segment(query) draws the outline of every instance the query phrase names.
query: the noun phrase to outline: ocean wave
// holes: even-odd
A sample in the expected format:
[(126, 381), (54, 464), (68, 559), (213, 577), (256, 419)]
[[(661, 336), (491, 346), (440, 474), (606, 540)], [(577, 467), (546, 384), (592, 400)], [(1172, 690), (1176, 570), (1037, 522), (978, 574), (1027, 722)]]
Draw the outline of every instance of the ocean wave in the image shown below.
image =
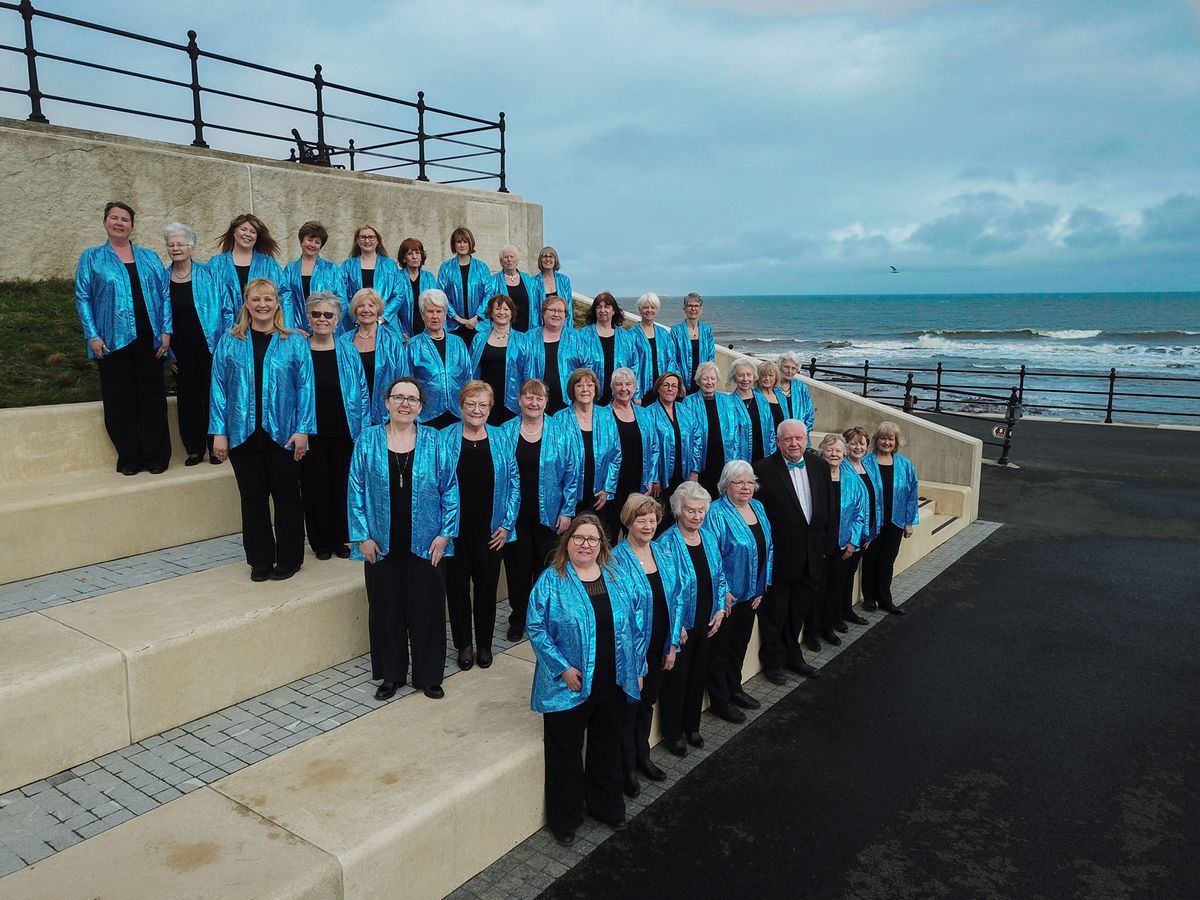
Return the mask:
[(1044, 329), (1027, 328), (1023, 329), (928, 329), (901, 332), (898, 337), (916, 339), (936, 337), (954, 340), (1001, 340), (1005, 339), (1026, 340), (1048, 339), (1053, 340), (1086, 340), (1098, 338), (1118, 340), (1135, 340), (1142, 341), (1184, 339), (1200, 335), (1200, 331), (1182, 330), (1106, 331), (1099, 329)]

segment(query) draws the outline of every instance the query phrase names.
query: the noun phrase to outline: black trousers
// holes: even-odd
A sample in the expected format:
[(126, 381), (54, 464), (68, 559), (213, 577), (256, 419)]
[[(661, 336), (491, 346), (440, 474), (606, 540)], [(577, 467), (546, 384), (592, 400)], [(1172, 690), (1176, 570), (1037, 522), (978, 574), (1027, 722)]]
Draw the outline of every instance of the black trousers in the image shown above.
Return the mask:
[(760, 660), (764, 670), (781, 669), (789, 662), (802, 660), (798, 640), (808, 609), (815, 600), (816, 588), (803, 578), (776, 582), (766, 590), (758, 610), (760, 634)]
[(117, 452), (117, 471), (124, 469), (165, 468), (170, 462), (171, 450), (162, 360), (156, 358), (152, 337), (139, 331), (139, 335), (133, 342), (97, 360), (106, 430)]
[(816, 628), (822, 633), (827, 633), (837, 626), (845, 624), (843, 605), (843, 596), (845, 592), (845, 584), (850, 571), (850, 559), (842, 559), (842, 552), (840, 548), (836, 553), (826, 557), (819, 603), (815, 605), (819, 608), (819, 613), (816, 617)]
[(854, 580), (865, 551), (858, 551), (852, 555), (850, 559), (845, 561), (845, 573), (840, 601), (840, 617), (844, 622), (853, 611), (853, 598)]
[[(626, 696), (616, 684), (604, 686), (593, 685), (593, 693), (584, 703), (564, 711), (544, 714), (545, 790), (548, 824), (553, 834), (562, 835), (574, 831), (581, 823), (584, 803), (593, 816), (612, 824), (625, 818), (625, 810), (622, 789), (621, 753), (621, 732)], [(580, 756), (586, 733), (586, 757)]]
[(536, 579), (547, 566), (547, 559), (554, 551), (558, 542), (558, 533), (538, 522), (530, 523), (517, 522), (517, 539), (505, 545), (503, 553), (510, 607), (509, 628), (523, 630), (525, 626), (529, 595)]
[(884, 524), (881, 532), (863, 554), (862, 569), (862, 586), (864, 600), (874, 600), (882, 609), (894, 605), (891, 589), (895, 563), (903, 538), (903, 530), (889, 521)]
[(372, 677), (396, 684), (407, 684), (411, 644), (412, 684), (419, 689), (442, 684), (446, 656), (443, 611), (445, 595), (444, 578), (441, 566), (435, 567), (427, 560), (400, 548), (392, 547), (386, 557), (374, 564), (364, 563), (365, 581), (369, 605), (369, 630)]
[(649, 737), (652, 724), (654, 707), (666, 672), (662, 669), (663, 650), (666, 644), (669, 617), (664, 610), (656, 610), (652, 623), (651, 636), (647, 651), (647, 672), (644, 676), (640, 702), (626, 702), (622, 732), (622, 761), (625, 771), (633, 771), (638, 763), (649, 758)]
[(682, 732), (698, 733), (705, 686), (707, 679), (711, 641), (708, 636), (709, 625), (706, 617), (702, 618), (698, 613), (695, 625), (688, 633), (688, 639), (676, 656), (675, 666), (665, 674), (659, 691), (663, 738), (669, 741), (677, 741)]
[(212, 356), (202, 336), (197, 340), (183, 340), (172, 344), (177, 370), (175, 376), (180, 437), (188, 455), (201, 454), (212, 448), (212, 437), (208, 435)]
[(710, 640), (707, 687), (711, 706), (721, 708), (730, 706), (730, 695), (742, 692), (741, 674), (747, 647), (752, 634), (756, 614), (748, 600), (735, 604), (715, 636)]
[(300, 468), (305, 524), (309, 543), (314, 551), (334, 551), (348, 542), (347, 495), (348, 474), (355, 441), (348, 435), (329, 437), (315, 434), (309, 436), (309, 448)]
[[(233, 467), (240, 494), (243, 542), (247, 562), (254, 568), (266, 568), (276, 565), (283, 569), (299, 568), (303, 561), (303, 510), (299, 480), (300, 464), (294, 460), (293, 451), (281, 447), (259, 428), (245, 441), (229, 451), (229, 458)], [(271, 502), (274, 506), (274, 527), (271, 518)]]
[(462, 535), (455, 539), (455, 554), (446, 560), (446, 580), (449, 615), (454, 645), (457, 650), (463, 650), (472, 646), (472, 622), (474, 625), (474, 645), (481, 651), (491, 652), (496, 616), (497, 589), (503, 551), (492, 550), (488, 545), (488, 534)]

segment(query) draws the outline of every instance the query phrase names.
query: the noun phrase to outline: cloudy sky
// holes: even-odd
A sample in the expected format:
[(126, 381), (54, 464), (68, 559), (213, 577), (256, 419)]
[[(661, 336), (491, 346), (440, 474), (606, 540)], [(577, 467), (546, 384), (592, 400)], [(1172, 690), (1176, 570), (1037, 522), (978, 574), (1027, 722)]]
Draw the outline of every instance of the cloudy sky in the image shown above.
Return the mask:
[[(116, 7), (72, 0), (39, 0), (39, 6), (174, 40), (195, 27), (205, 48), (304, 73), (320, 61), (329, 79), (409, 98), (422, 88), (432, 104), (483, 116), (507, 112), (509, 189), (545, 206), (545, 239), (557, 246), (577, 286), (585, 291), (733, 294), (1148, 290), (1200, 290), (1200, 2), (1077, 0), (687, 0), (639, 3), (616, 0), (361, 3), (345, 6), (218, 1), (171, 5), (133, 0)], [(153, 68), (155, 59), (92, 40), (85, 52)], [(86, 111), (47, 106), (54, 122), (86, 126), (95, 123)], [(103, 87), (103, 81), (67, 73), (45, 91)], [(4, 83), (24, 86), (20, 57), (3, 54)], [(212, 75), (212, 81), (235, 90), (263, 90), (253, 80)], [(5, 12), (2, 42), (20, 44), (19, 18)], [(0, 96), (0, 114), (25, 116), (21, 97)], [(77, 54), (84, 46), (57, 32), (54, 49)], [(212, 135), (213, 147), (241, 149), (235, 136)], [(48, 37), (55, 25), (37, 22)]]

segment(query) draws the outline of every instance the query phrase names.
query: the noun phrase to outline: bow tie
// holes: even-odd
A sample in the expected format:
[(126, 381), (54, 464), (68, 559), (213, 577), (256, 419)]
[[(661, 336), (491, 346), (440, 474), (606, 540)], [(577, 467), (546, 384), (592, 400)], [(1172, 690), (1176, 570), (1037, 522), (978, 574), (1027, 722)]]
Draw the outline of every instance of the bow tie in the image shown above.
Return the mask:
[(803, 470), (805, 467), (805, 461), (802, 457), (800, 460), (794, 462), (785, 460), (788, 471), (796, 469)]

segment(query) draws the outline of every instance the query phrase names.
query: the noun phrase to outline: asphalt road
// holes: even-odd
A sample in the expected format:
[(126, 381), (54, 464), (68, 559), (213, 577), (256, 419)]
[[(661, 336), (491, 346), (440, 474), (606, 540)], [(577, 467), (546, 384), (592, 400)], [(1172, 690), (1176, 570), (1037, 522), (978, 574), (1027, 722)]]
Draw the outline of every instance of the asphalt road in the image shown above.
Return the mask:
[(909, 601), (906, 616), (883, 622), (824, 669), (824, 677), (793, 692), (548, 890), (544, 897), (969, 898), (1197, 898), (1200, 891), (1200, 433), (1025, 421), (1021, 427), (1015, 469), (984, 468), (981, 516), (1006, 526)]

